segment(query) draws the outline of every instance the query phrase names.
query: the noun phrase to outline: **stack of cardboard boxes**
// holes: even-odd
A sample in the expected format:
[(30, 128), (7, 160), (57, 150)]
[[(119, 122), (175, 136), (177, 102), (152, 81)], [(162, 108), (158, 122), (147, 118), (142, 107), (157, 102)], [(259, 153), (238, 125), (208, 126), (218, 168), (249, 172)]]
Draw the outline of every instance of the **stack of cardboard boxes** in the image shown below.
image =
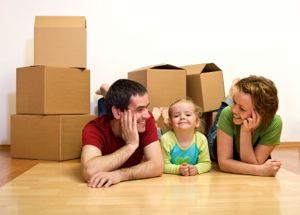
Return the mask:
[(86, 69), (86, 24), (85, 17), (62, 17), (40, 16), (35, 18), (34, 41), (34, 66), (17, 68), (16, 75), (16, 115), (11, 115), (11, 155), (16, 158), (22, 158), (52, 160), (66, 160), (80, 157), (81, 145), (81, 137), (82, 129), (87, 122), (96, 117), (90, 114), (90, 71)]
[[(216, 111), (219, 107), (225, 96), (223, 75), (221, 69), (213, 63), (205, 63), (201, 64), (189, 65), (178, 67), (168, 64), (144, 67), (128, 73), (128, 78), (136, 81), (144, 85), (148, 89), (150, 104), (150, 111), (154, 107), (168, 107), (173, 102), (181, 98), (190, 97), (202, 110), (205, 123), (205, 134), (211, 125), (216, 115)], [(159, 121), (159, 125), (165, 131), (166, 129), (162, 121)]]

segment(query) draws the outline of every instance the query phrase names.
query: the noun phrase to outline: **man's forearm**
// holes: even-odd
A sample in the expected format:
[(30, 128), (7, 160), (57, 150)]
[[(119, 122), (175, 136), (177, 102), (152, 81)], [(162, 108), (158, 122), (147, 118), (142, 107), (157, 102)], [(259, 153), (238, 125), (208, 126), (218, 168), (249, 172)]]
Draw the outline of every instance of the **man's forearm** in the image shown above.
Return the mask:
[(154, 177), (160, 176), (163, 172), (163, 164), (162, 162), (152, 161), (145, 161), (135, 166), (128, 168), (120, 169), (116, 171), (119, 171), (121, 177), (121, 181), (125, 181), (139, 179)]
[(85, 172), (90, 176), (98, 172), (109, 172), (117, 169), (126, 162), (131, 155), (135, 152), (136, 148), (131, 145), (127, 144), (118, 150), (108, 155), (98, 156), (94, 157), (84, 163), (83, 167)]

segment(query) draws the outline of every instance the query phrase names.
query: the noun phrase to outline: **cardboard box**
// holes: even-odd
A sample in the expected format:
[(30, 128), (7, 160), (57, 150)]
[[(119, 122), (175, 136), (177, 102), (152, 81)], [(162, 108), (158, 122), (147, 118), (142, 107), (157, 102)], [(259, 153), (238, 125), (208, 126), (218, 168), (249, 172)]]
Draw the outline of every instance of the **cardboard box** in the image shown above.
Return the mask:
[(61, 67), (71, 67), (86, 68), (87, 48), (86, 22), (85, 17), (81, 16), (35, 16), (34, 37), (34, 65), (43, 65)]
[(206, 64), (200, 64), (183, 66), (181, 67), (186, 69), (187, 75), (186, 82), (187, 80), (187, 96), (193, 99), (195, 103), (201, 107), (203, 112), (206, 112), (216, 110), (219, 108), (221, 103), (225, 97), (223, 75), (221, 69), (213, 63), (208, 63)]
[(139, 69), (128, 73), (128, 79), (136, 81), (140, 83), (146, 87), (149, 95), (150, 105), (149, 110), (152, 110), (153, 107), (167, 107), (176, 100), (186, 97), (186, 72), (184, 69), (167, 64), (162, 65), (150, 66)]
[[(174, 102), (179, 99), (186, 97), (186, 70), (172, 65), (166, 64), (162, 65), (148, 66), (128, 73), (128, 79), (136, 81), (140, 83), (146, 87), (148, 92), (150, 104), (149, 106), (149, 110), (152, 111), (153, 107), (168, 107)], [(165, 133), (168, 129), (163, 122), (162, 118), (158, 121), (158, 125), (162, 130)]]
[(91, 115), (50, 115), (46, 116), (38, 115), (11, 115), (11, 156), (15, 158), (41, 159), (44, 160), (55, 160), (59, 161), (62, 160), (75, 159), (80, 157), (82, 142), (82, 129), (88, 122), (97, 116)]
[(19, 114), (90, 114), (90, 71), (73, 68), (59, 68), (44, 66), (32, 66), (30, 67), (17, 68), (16, 73), (16, 113)]

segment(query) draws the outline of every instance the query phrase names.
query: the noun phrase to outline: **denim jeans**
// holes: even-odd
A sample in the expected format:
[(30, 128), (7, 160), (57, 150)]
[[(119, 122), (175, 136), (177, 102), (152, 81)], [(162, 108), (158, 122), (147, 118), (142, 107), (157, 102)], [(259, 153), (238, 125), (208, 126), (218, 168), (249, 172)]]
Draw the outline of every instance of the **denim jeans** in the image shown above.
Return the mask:
[(98, 99), (98, 116), (101, 116), (107, 113), (105, 104), (105, 100), (102, 96), (102, 98)]
[(221, 103), (221, 104), (218, 110), (217, 115), (211, 127), (208, 132), (207, 136), (209, 149), (210, 156), (211, 160), (217, 162), (217, 124), (221, 113), (223, 109), (229, 105), (230, 105), (234, 102), (231, 99), (227, 98)]

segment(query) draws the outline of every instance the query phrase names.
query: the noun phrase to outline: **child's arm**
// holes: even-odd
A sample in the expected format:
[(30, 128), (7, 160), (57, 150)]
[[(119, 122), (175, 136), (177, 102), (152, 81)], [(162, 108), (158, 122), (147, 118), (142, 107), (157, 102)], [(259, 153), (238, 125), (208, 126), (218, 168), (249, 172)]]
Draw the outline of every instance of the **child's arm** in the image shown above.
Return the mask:
[(161, 139), (162, 152), (164, 161), (164, 173), (173, 174), (180, 174), (179, 168), (180, 166), (171, 163), (171, 159), (170, 152), (171, 146), (166, 143)]
[(198, 163), (194, 166), (197, 168), (198, 172), (198, 174), (205, 173), (203, 172), (208, 172), (211, 168), (211, 162), (209, 153), (208, 144), (207, 140), (205, 136), (201, 134), (200, 135), (196, 134), (198, 135), (196, 144), (199, 149), (200, 152), (198, 156)]

